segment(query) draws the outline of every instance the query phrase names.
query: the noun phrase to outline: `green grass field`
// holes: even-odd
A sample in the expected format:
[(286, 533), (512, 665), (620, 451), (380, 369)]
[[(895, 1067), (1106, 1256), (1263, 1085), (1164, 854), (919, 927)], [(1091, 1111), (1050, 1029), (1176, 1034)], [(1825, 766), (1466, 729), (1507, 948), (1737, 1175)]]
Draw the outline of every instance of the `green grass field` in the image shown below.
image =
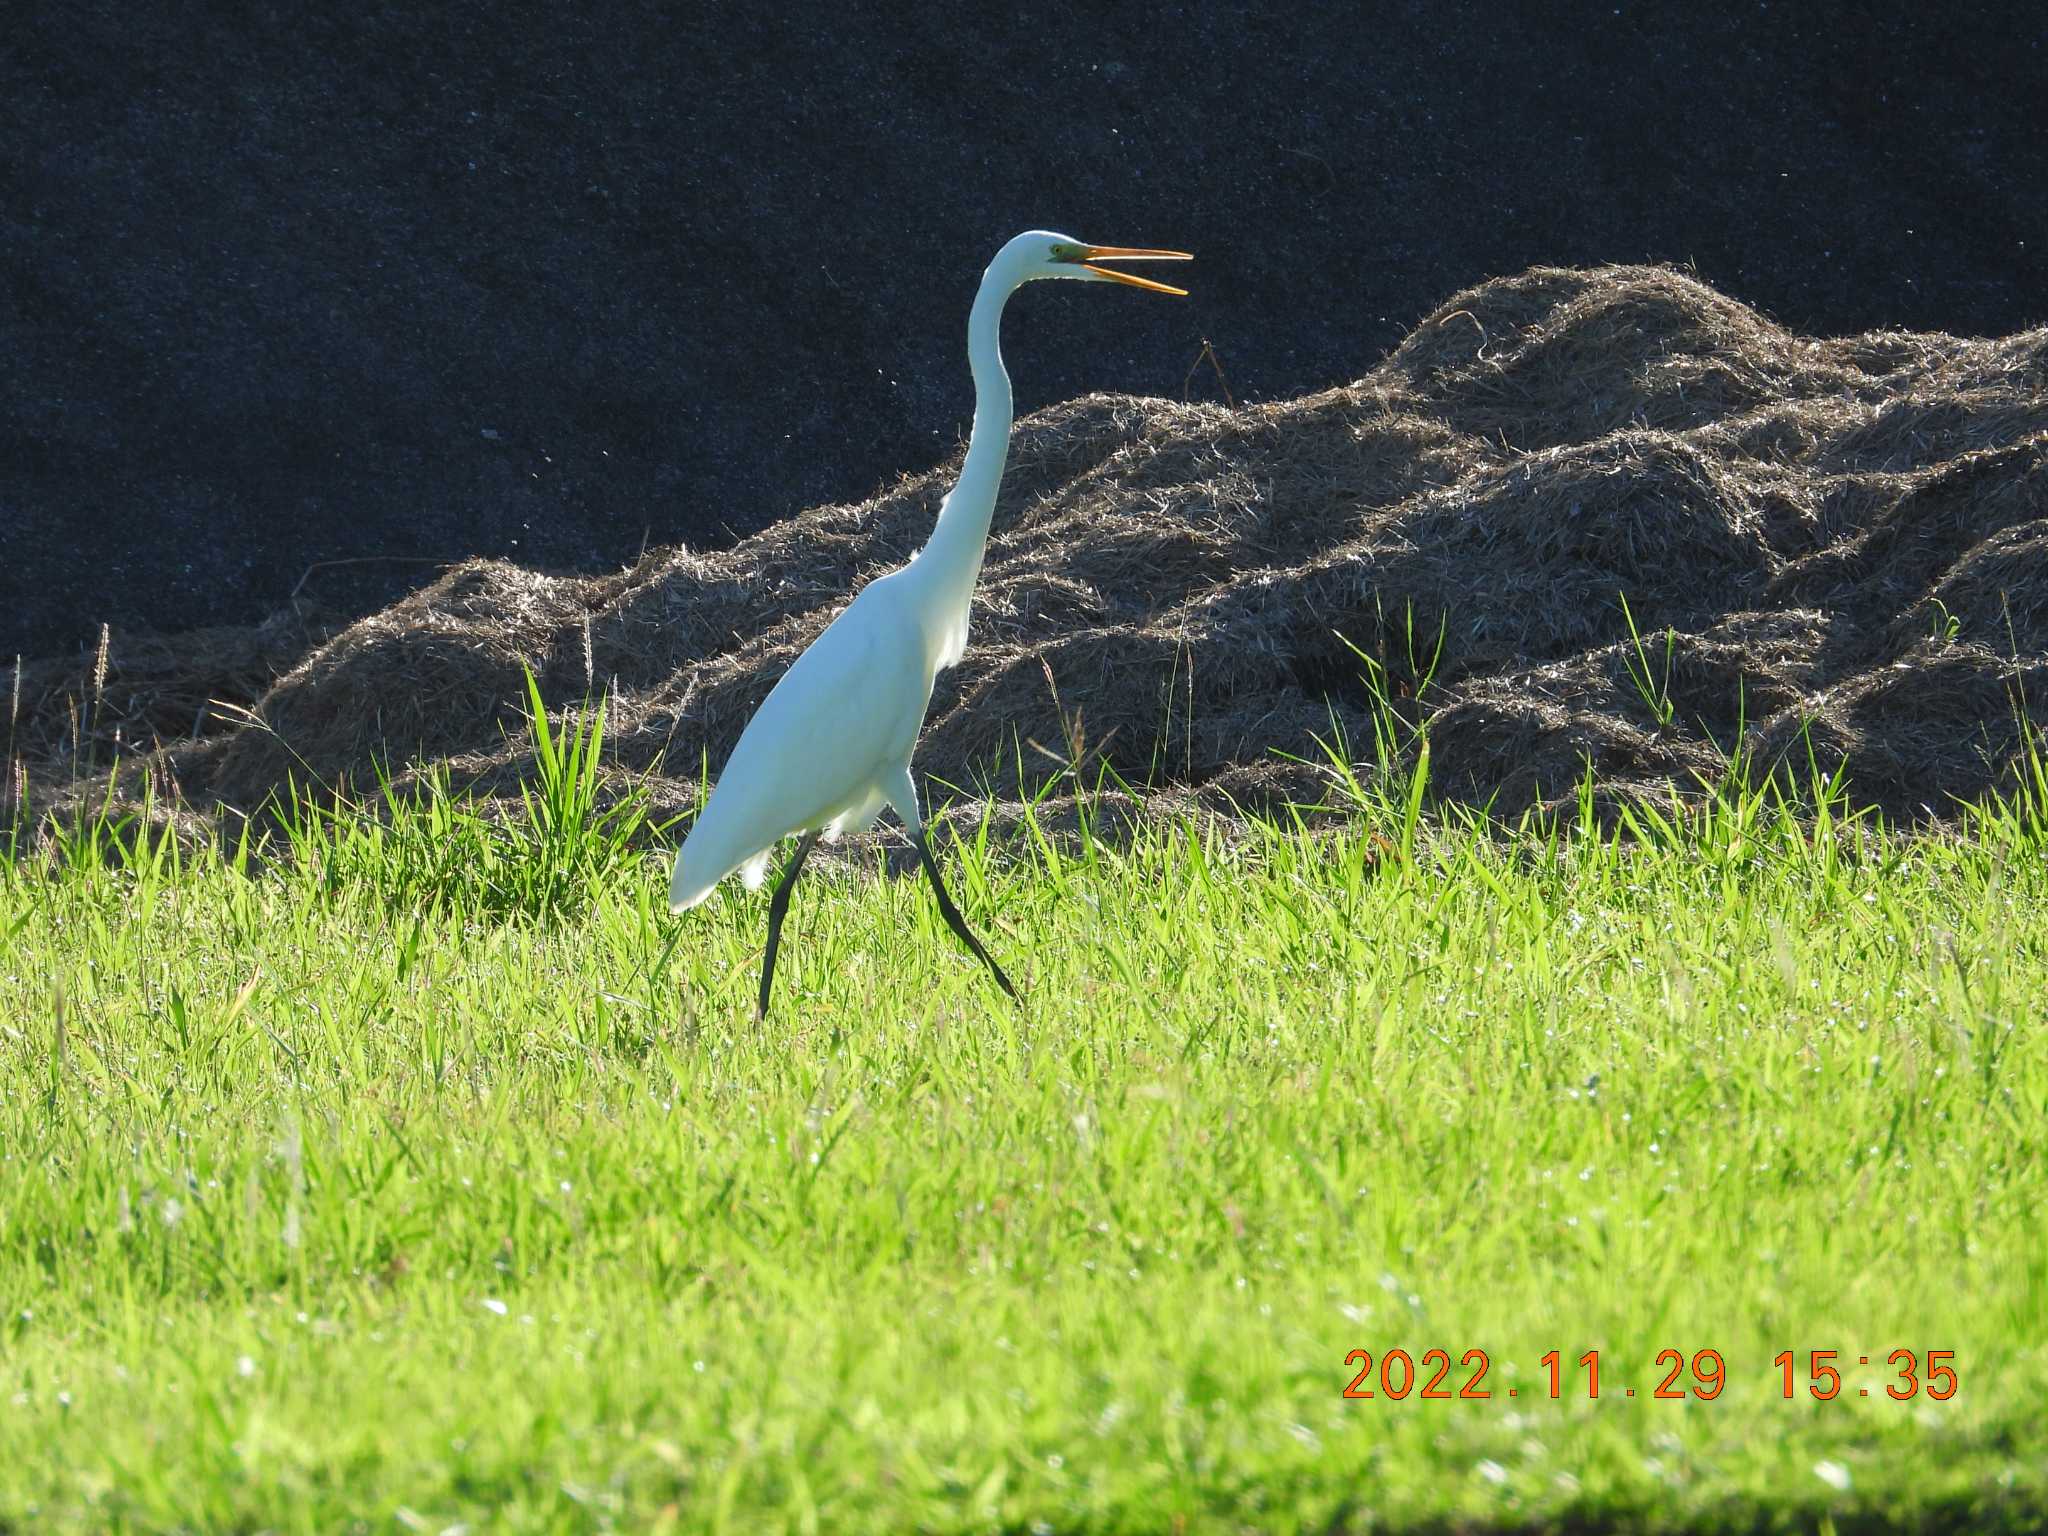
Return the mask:
[[(2048, 793), (1946, 837), (1885, 836), (1827, 809), (1802, 822), (1759, 793), (1617, 839), (1588, 830), (1492, 836), (1373, 797), (1337, 825), (1224, 838), (1170, 826), (1120, 846), (965, 842), (945, 857), (957, 897), (1027, 994), (1012, 1008), (945, 931), (921, 882), (818, 864), (798, 891), (768, 1027), (751, 1018), (765, 899), (736, 892), (671, 921), (661, 865), (606, 843), (584, 866), (558, 859), (561, 828), (463, 852), (475, 824), (411, 814), (387, 831), (303, 821), (297, 855), (266, 865), (90, 838), (0, 869), (0, 1530), (1358, 1531), (1396, 1529), (2038, 1529), (2048, 1513)], [(1813, 1350), (1836, 1350), (1840, 1396), (1809, 1395)], [(1371, 1399), (1346, 1399), (1352, 1350), (1372, 1351)], [(1917, 1391), (1892, 1401), (1897, 1349), (1913, 1350)], [(570, 878), (513, 884), (523, 858)]]

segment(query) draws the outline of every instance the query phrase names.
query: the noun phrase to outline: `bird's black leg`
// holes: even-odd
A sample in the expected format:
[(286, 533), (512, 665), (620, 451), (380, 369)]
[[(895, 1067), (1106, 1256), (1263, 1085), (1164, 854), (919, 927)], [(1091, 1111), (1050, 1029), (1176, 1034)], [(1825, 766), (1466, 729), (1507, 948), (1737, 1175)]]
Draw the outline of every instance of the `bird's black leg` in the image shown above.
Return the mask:
[(819, 834), (814, 831), (803, 835), (785, 866), (771, 897), (768, 932), (757, 1006), (757, 1021), (764, 1021), (767, 1014), (781, 931), (793, 888), (803, 863), (818, 840)]
[(993, 959), (971, 931), (951, 899), (942, 881), (939, 870), (930, 850), (926, 828), (920, 825), (914, 835), (921, 862), (935, 892), (942, 915), (953, 931), (975, 955), (987, 966), (1006, 995), (1015, 1000), (1017, 992), (998, 963)]

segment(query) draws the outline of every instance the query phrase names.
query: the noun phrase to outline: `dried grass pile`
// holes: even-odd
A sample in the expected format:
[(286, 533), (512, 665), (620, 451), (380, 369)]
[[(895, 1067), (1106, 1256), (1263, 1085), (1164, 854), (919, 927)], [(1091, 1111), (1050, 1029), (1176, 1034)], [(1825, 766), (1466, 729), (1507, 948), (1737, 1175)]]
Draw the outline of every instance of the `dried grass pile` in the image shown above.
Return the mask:
[[(2022, 716), (2048, 723), (2048, 328), (1995, 340), (1884, 333), (1830, 341), (1797, 337), (1677, 271), (1538, 269), (1458, 294), (1354, 385), (1245, 410), (1096, 395), (1036, 414), (1017, 428), (964, 664), (940, 678), (918, 764), (927, 777), (1018, 792), (1059, 772), (1075, 732), (1134, 786), (1213, 801), (1317, 797), (1316, 771), (1288, 762), (1338, 726), (1360, 744), (1372, 734), (1355, 644), (1412, 695), (1439, 629), (1443, 646), (1425, 695), (1436, 789), (1505, 811), (1570, 796), (1587, 763), (1613, 793), (1660, 793), (1718, 775), (1739, 742), (1761, 762), (1848, 759), (1856, 797), (1904, 819), (1942, 818), (2001, 779), (2023, 744)], [(927, 535), (955, 463), (857, 505), (816, 508), (719, 554), (664, 549), (611, 576), (559, 577), (478, 561), (310, 648), (251, 701), (260, 719), (175, 747), (165, 760), (194, 804), (255, 807), (291, 773), (367, 784), (375, 758), (446, 763), (457, 777), (502, 787), (525, 768), (522, 665), (533, 665), (556, 706), (606, 692), (620, 765), (654, 770), (660, 799), (686, 806), (704, 760), (715, 770), (767, 688), (864, 579), (907, 558)], [(189, 687), (157, 724), (183, 734)]]

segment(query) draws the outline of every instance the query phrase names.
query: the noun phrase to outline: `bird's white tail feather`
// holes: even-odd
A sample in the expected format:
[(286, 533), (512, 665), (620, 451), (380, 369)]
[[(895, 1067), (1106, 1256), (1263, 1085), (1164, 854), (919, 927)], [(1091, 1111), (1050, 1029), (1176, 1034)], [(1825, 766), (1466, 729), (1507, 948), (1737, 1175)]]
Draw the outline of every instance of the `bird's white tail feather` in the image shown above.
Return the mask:
[(672, 914), (680, 914), (702, 903), (715, 887), (715, 882), (700, 883), (694, 889), (686, 880), (680, 858), (671, 881), (670, 910)]

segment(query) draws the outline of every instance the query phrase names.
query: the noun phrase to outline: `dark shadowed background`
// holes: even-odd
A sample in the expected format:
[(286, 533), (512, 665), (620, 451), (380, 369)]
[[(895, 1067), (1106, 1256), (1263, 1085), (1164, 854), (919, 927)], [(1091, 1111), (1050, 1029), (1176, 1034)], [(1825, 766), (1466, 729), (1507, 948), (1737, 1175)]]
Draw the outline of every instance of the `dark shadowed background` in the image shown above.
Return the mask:
[(1723, 6), (1290, 5), (908, 6), (613, 5), (538, 19), (499, 5), (230, 6), (44, 5), (10, 17), (0, 45), (0, 651), (62, 652), (110, 623), (166, 629), (257, 618), (299, 590), (329, 608), (360, 613), (431, 577), (434, 562), (487, 553), (551, 567), (609, 567), (649, 543), (721, 544), (813, 502), (853, 498), (952, 449), (972, 413), (962, 344), (965, 310), (986, 257), (1019, 227), (1196, 250), (1189, 302), (1053, 286), (1013, 304), (1006, 347), (1022, 410), (1095, 389), (1216, 397), (1215, 374), (1191, 368), (1208, 338), (1238, 399), (1280, 397), (1355, 377), (1453, 289), (1536, 263), (1672, 260), (1795, 328), (1834, 333), (1889, 326), (2000, 334), (2048, 318), (2048, 67), (2040, 6)]

